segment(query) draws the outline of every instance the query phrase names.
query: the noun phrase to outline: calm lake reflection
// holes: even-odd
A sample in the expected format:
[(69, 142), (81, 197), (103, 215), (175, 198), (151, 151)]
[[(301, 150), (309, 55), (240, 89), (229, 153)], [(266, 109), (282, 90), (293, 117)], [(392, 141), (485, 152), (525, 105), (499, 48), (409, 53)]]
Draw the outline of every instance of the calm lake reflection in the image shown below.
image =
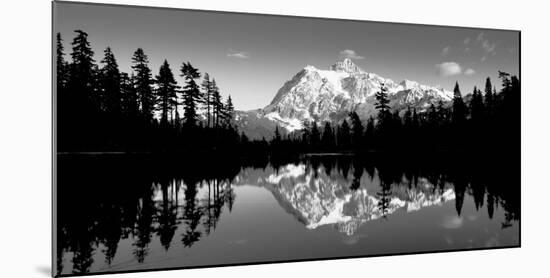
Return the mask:
[(467, 167), (444, 161), (421, 162), (413, 158), (399, 158), (381, 161), (349, 156), (315, 156), (289, 161), (204, 161), (184, 162), (176, 158), (127, 158), (96, 156), (76, 157), (58, 156), (57, 274), (65, 274), (195, 266), (353, 256), (512, 246), (519, 246), (519, 173), (507, 173), (492, 166), (489, 171), (482, 163)]

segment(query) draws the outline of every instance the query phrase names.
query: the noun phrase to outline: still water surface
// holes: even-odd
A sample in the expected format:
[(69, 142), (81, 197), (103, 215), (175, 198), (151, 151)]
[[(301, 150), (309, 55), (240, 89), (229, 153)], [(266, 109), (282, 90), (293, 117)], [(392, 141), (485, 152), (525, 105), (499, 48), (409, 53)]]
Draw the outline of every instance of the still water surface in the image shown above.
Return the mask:
[(128, 164), (110, 159), (59, 159), (58, 190), (57, 273), (64, 274), (196, 266), (402, 253), (493, 247), (519, 246), (519, 184), (499, 184), (482, 174), (466, 176), (461, 169), (450, 171), (440, 167), (410, 167), (388, 163), (379, 164), (344, 156), (308, 158), (290, 162), (215, 165), (213, 170), (202, 170), (206, 165), (178, 167), (168, 170)]

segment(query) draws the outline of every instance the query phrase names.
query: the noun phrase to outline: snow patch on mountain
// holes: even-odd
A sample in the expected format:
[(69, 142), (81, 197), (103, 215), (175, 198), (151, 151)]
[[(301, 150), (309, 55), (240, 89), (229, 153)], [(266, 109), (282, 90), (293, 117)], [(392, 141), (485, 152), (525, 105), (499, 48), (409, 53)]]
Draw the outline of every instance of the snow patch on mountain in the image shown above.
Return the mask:
[(391, 101), (390, 106), (395, 109), (401, 109), (406, 106), (426, 107), (431, 103), (442, 101), (446, 102), (452, 100), (452, 92), (439, 88), (420, 84), (415, 81), (407, 80), (397, 83), (390, 79), (384, 78), (378, 75), (364, 71), (348, 58), (333, 65), (327, 70), (321, 70), (309, 64), (281, 87), (271, 103), (262, 110), (265, 116), (277, 121), (290, 132), (300, 128), (298, 122), (311, 121), (321, 123), (327, 121), (338, 121), (345, 117), (350, 111), (365, 110), (369, 111), (359, 111), (360, 116), (367, 117), (377, 112), (371, 107), (375, 101), (374, 96), (384, 85), (387, 89)]
[(271, 120), (275, 122), (280, 126), (281, 126), (285, 127), (287, 131), (291, 132), (297, 130), (301, 130), (303, 127), (303, 123), (299, 119), (293, 118), (282, 118), (278, 113), (274, 112), (265, 115), (266, 118)]
[(303, 128), (303, 122), (315, 122), (320, 125), (326, 122), (337, 123), (348, 116), (349, 112), (356, 111), (363, 121), (372, 116), (376, 116), (377, 112), (374, 106), (375, 102), (375, 94), (380, 91), (383, 86), (387, 87), (390, 109), (404, 112), (409, 106), (423, 112), (431, 103), (450, 102), (453, 96), (452, 92), (439, 87), (423, 85), (407, 79), (397, 83), (390, 79), (363, 70), (347, 58), (323, 70), (309, 64), (297, 73), (280, 88), (269, 105), (261, 109), (237, 113), (236, 120), (240, 129), (253, 138), (271, 137), (276, 126), (282, 127), (289, 133)]

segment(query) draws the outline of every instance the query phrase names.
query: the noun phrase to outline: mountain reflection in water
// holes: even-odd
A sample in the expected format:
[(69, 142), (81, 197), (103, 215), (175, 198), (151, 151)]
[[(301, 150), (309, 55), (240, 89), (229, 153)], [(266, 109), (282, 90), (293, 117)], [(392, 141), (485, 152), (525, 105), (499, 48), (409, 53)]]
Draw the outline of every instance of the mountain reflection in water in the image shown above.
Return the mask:
[[(287, 161), (274, 161), (185, 163), (170, 160), (170, 166), (156, 159), (100, 157), (58, 157), (57, 274), (63, 274), (238, 263), (360, 255), (371, 255), (396, 252), (414, 252), (502, 246), (517, 246), (519, 242), (519, 180), (503, 177), (485, 169), (442, 163), (401, 163), (361, 159), (350, 156), (312, 157)], [(269, 238), (282, 237), (281, 245), (288, 241), (283, 254), (274, 246), (252, 251), (247, 243), (254, 241), (257, 246), (270, 245)], [(422, 233), (435, 235), (417, 242), (404, 235), (400, 247), (393, 244), (395, 232), (406, 234)], [(367, 233), (378, 241), (357, 244), (358, 238), (365, 238)], [(467, 228), (462, 213), (466, 210), (472, 226)], [(469, 237), (459, 244), (462, 235)], [(476, 238), (485, 242), (475, 245)], [(312, 248), (311, 253), (306, 253), (306, 248)]]
[[(420, 178), (415, 187), (402, 186), (406, 181), (391, 186), (390, 191), (380, 191), (375, 184), (380, 184), (379, 180), (374, 180), (378, 175), (377, 171), (371, 175), (355, 174), (346, 176), (340, 171), (333, 171), (328, 175), (322, 167), (315, 169), (304, 164), (289, 164), (278, 169), (277, 173), (271, 174), (264, 178), (258, 178), (257, 184), (266, 188), (271, 191), (282, 207), (292, 214), (309, 229), (314, 229), (322, 225), (335, 224), (338, 230), (351, 236), (359, 226), (366, 221), (384, 218), (400, 209), (404, 209), (408, 212), (419, 210), (424, 207), (436, 205), (455, 199), (454, 191), (450, 185), (446, 185), (442, 188), (436, 188), (424, 178)], [(356, 181), (360, 186), (355, 189), (353, 185), (353, 176), (359, 176), (362, 181)], [(245, 172), (251, 170), (246, 168)], [(358, 171), (352, 168), (353, 172)]]

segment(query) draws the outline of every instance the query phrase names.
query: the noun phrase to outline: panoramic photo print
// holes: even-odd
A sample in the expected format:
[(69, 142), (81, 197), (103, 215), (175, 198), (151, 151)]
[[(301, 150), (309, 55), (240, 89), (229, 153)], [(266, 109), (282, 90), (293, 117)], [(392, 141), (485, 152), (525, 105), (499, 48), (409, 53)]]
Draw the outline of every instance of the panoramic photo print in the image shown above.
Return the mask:
[(521, 111), (520, 31), (297, 17), (65, 2), (53, 2), (54, 174), (53, 276), (63, 276), (280, 262), (520, 247), (520, 123)]

